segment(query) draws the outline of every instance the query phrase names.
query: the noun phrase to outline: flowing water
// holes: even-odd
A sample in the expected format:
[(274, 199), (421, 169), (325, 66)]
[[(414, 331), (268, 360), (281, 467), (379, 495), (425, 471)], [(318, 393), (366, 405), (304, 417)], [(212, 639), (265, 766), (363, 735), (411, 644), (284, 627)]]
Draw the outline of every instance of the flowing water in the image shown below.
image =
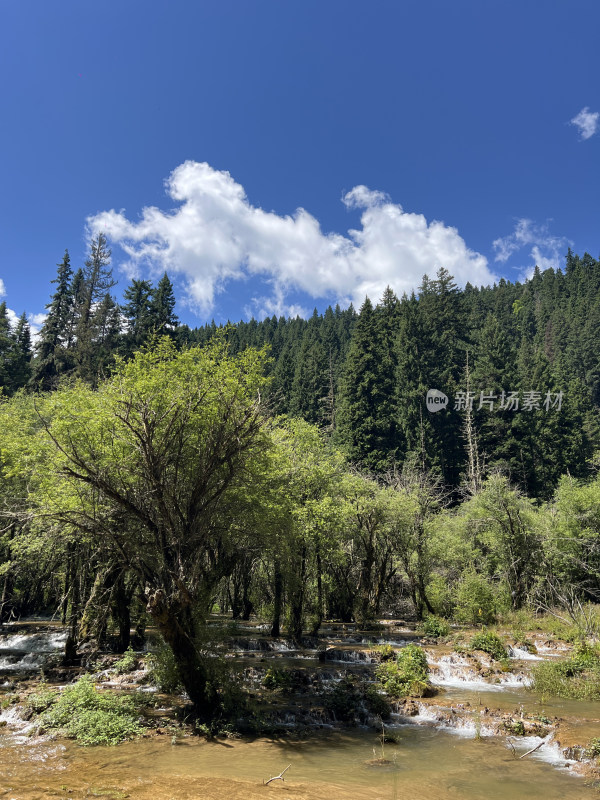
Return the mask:
[[(173, 740), (170, 735), (154, 736), (110, 748), (83, 748), (69, 741), (28, 738), (26, 725), (13, 705), (0, 713), (0, 773), (0, 797), (9, 799), (105, 797), (114, 800), (192, 800), (252, 800), (272, 795), (285, 800), (484, 800), (591, 800), (600, 796), (587, 780), (575, 774), (577, 766), (564, 749), (600, 735), (600, 704), (541, 699), (528, 690), (527, 668), (534, 659), (524, 651), (513, 650), (514, 669), (509, 673), (496, 672), (484, 658), (477, 662), (442, 647), (426, 646), (432, 678), (440, 693), (435, 697), (415, 702), (409, 714), (394, 714), (385, 731), (393, 740), (382, 745), (376, 730), (366, 728), (352, 731), (316, 730), (301, 738), (228, 739), (210, 743), (195, 737)], [(268, 639), (256, 625), (237, 632), (224, 646), (233, 665), (251, 675), (256, 687), (269, 665), (286, 666), (306, 675), (304, 705), (310, 710), (315, 688), (335, 684), (348, 670), (365, 677), (373, 667), (370, 646), (388, 642), (398, 648), (415, 639), (415, 633), (398, 627), (373, 638), (345, 628), (330, 628), (325, 648), (296, 651), (283, 641)], [(64, 643), (64, 631), (37, 628), (0, 635), (0, 672), (4, 673), (8, 693), (16, 673), (30, 673), (52, 658)], [(516, 713), (521, 708), (545, 718), (561, 718), (560, 728), (527, 758), (518, 758), (543, 740), (535, 736), (496, 736), (500, 715)], [(283, 778), (265, 787), (262, 782), (288, 768)], [(556, 651), (542, 646), (539, 657), (555, 657)], [(295, 725), (294, 701), (284, 717)]]

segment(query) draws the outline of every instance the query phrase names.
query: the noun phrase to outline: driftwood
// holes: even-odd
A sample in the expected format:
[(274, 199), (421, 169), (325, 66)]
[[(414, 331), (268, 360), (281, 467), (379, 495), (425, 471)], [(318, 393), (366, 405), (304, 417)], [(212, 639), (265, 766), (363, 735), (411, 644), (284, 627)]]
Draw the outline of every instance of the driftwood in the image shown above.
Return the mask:
[(537, 750), (544, 744), (548, 741), (548, 738), (545, 738), (538, 744), (533, 748), (528, 751), (519, 757), (519, 760), (524, 758)]
[(268, 785), (269, 783), (273, 781), (280, 780), (284, 781), (283, 774), (291, 767), (290, 763), (278, 776), (272, 777), (271, 777), (265, 782), (263, 781), (264, 785)]

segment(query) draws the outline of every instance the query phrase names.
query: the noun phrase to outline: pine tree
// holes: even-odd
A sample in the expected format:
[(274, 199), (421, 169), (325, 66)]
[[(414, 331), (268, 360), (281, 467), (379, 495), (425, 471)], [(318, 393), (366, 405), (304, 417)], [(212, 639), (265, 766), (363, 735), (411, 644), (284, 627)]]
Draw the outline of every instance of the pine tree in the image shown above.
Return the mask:
[(127, 356), (132, 355), (134, 351), (140, 348), (151, 334), (153, 326), (152, 308), (153, 292), (150, 281), (134, 279), (123, 295), (125, 301), (122, 310), (127, 326), (127, 330), (123, 343), (123, 348)]
[(392, 367), (394, 360), (394, 340), (390, 341), (388, 316), (392, 308), (387, 304), (375, 310), (368, 297), (361, 308), (353, 333), (341, 385), (340, 404), (338, 419), (337, 438), (346, 448), (351, 459), (376, 472), (383, 472), (392, 466), (399, 452), (401, 440), (397, 425), (395, 371)]
[(67, 370), (68, 366), (67, 350), (70, 344), (70, 329), (73, 297), (71, 283), (72, 272), (68, 250), (66, 250), (63, 259), (58, 265), (57, 276), (51, 283), (57, 284), (57, 289), (46, 308), (48, 312), (40, 333), (38, 343), (36, 347), (36, 358), (33, 377), (33, 383), (43, 390), (48, 390), (55, 387), (59, 376)]
[(77, 318), (75, 353), (78, 376), (87, 381), (94, 383), (98, 376), (98, 352), (95, 346), (95, 340), (99, 321), (97, 317), (98, 307), (107, 293), (116, 285), (110, 266), (111, 251), (107, 247), (107, 239), (103, 233), (99, 233), (90, 243), (90, 254), (85, 263), (83, 274), (83, 285), (81, 289), (81, 301), (77, 310)]
[(174, 312), (175, 304), (176, 303), (174, 293), (173, 286), (166, 272), (165, 272), (152, 294), (150, 305), (150, 315), (154, 329), (161, 334), (169, 334), (175, 331), (179, 323), (178, 319)]
[(11, 378), (10, 374), (11, 358), (13, 350), (13, 342), (6, 304), (4, 301), (0, 303), (0, 392), (8, 395), (11, 391)]
[(11, 388), (13, 392), (28, 385), (31, 379), (32, 374), (31, 361), (32, 357), (31, 336), (30, 328), (25, 311), (19, 318), (14, 333), (14, 339), (9, 368), (10, 372), (10, 380)]

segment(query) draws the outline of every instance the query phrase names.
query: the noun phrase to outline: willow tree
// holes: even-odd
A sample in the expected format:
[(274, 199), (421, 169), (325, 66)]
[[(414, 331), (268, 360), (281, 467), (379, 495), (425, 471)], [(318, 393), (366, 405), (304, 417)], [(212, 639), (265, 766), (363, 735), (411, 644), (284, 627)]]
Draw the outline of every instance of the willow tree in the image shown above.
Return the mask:
[[(251, 349), (232, 359), (221, 337), (206, 348), (191, 348), (179, 353), (167, 337), (150, 349), (137, 353), (131, 361), (118, 363), (113, 377), (94, 391), (83, 385), (60, 390), (44, 401), (45, 434), (55, 444), (56, 454), (45, 498), (45, 511), (110, 544), (113, 555), (126, 569), (137, 572), (147, 610), (174, 655), (184, 687), (198, 711), (208, 711), (217, 698), (198, 644), (198, 628), (216, 585), (231, 571), (236, 555), (236, 520), (243, 512), (245, 495), (250, 493), (268, 443), (263, 421), (260, 391), (263, 384), (262, 354)], [(57, 476), (67, 488), (57, 492), (54, 487)]]

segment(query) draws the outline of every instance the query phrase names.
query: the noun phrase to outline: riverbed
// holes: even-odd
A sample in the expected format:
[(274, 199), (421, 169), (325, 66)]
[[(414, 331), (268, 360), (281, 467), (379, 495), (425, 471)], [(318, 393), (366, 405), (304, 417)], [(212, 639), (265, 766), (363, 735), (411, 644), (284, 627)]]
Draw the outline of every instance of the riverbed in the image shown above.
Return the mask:
[[(579, 762), (582, 745), (600, 733), (600, 703), (543, 699), (528, 689), (528, 668), (533, 660), (515, 649), (509, 672), (493, 671), (483, 655), (471, 661), (445, 647), (423, 641), (438, 694), (400, 706), (386, 723), (384, 744), (376, 727), (343, 728), (319, 714), (319, 700), (311, 691), (353, 670), (362, 675), (373, 669), (373, 646), (388, 642), (398, 649), (419, 637), (399, 624), (375, 635), (340, 627), (326, 631), (326, 639), (300, 651), (280, 640), (272, 640), (257, 626), (242, 627), (224, 646), (234, 666), (252, 676), (257, 687), (266, 668), (275, 664), (307, 673), (302, 695), (275, 704), (276, 713), (287, 722), (288, 735), (229, 738), (207, 741), (195, 736), (174, 737), (167, 731), (113, 747), (84, 748), (71, 741), (31, 736), (15, 705), (3, 710), (0, 719), (6, 723), (0, 730), (0, 798), (100, 798), (149, 800), (291, 798), (298, 800), (389, 800), (394, 797), (409, 800), (551, 800), (555, 798), (586, 800), (600, 796)], [(54, 658), (65, 635), (59, 630), (39, 630), (5, 635), (0, 644), (0, 659), (4, 658), (5, 696), (14, 690), (12, 675), (24, 667), (37, 670), (44, 657)], [(529, 725), (535, 716), (549, 726), (538, 735), (499, 735), (505, 717), (518, 718), (519, 712)], [(540, 639), (540, 657), (556, 658), (565, 650), (560, 642), (547, 647)], [(315, 729), (306, 730), (306, 718), (314, 715)], [(284, 771), (283, 780), (266, 781)], [(302, 719), (302, 736), (295, 730)]]

